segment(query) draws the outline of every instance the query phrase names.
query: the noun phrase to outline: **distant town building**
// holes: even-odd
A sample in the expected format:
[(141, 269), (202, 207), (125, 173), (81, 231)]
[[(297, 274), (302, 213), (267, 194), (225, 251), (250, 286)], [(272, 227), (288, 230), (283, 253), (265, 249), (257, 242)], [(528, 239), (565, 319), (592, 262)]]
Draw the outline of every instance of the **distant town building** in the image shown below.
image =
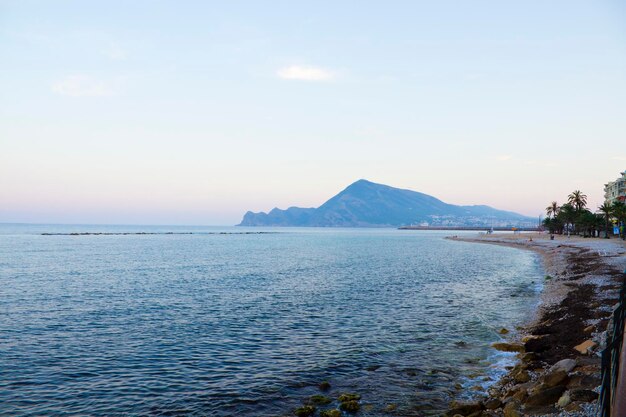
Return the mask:
[(604, 188), (605, 194), (605, 201), (611, 204), (617, 201), (626, 201), (626, 171), (620, 173), (622, 177), (620, 177), (614, 181), (607, 183)]

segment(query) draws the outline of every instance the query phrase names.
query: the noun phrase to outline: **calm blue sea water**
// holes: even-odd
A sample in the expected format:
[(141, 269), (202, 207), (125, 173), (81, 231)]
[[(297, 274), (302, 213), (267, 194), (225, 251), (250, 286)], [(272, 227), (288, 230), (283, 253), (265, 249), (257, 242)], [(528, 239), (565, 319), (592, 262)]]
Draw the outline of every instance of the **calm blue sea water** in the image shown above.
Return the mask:
[[(378, 416), (387, 404), (397, 404), (396, 415), (424, 415), (443, 407), (457, 392), (454, 384), (486, 386), (501, 371), (493, 365), (511, 357), (490, 350), (489, 344), (500, 339), (497, 329), (522, 323), (536, 302), (543, 272), (535, 254), (510, 248), (445, 240), (446, 233), (390, 230), (264, 229), (172, 227), (0, 225), (0, 415), (152, 415), (259, 416), (288, 415), (309, 396), (318, 393), (318, 383), (327, 380), (332, 386), (329, 397), (348, 390), (362, 394), (363, 416)], [(41, 232), (192, 231), (193, 235), (42, 236)], [(210, 232), (240, 232), (248, 230), (278, 231), (274, 234), (206, 234)]]

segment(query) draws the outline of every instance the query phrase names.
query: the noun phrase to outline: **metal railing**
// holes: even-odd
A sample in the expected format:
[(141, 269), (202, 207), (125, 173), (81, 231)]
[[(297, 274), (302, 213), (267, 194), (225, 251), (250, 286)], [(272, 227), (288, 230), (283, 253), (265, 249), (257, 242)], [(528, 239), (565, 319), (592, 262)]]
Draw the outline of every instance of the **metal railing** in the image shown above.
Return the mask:
[(599, 402), (599, 413), (600, 417), (610, 417), (612, 407), (616, 398), (616, 386), (618, 382), (620, 363), (620, 359), (623, 346), (624, 330), (626, 315), (626, 270), (625, 273), (620, 294), (618, 307), (614, 310), (612, 322), (613, 322), (612, 330), (607, 333), (607, 344), (605, 349), (602, 353), (602, 381)]

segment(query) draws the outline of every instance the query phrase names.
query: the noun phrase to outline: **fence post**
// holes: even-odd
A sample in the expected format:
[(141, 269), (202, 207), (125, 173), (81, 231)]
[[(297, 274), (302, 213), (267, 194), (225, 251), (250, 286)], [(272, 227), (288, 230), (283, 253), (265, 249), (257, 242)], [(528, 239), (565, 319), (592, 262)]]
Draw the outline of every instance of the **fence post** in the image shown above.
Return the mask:
[(621, 417), (626, 416), (626, 395), (622, 395), (626, 392), (626, 350), (623, 349), (624, 340), (626, 337), (625, 331), (626, 305), (626, 271), (624, 271), (624, 275), (619, 297), (619, 303), (613, 314), (612, 327), (611, 331), (607, 331), (607, 341), (605, 350), (602, 353), (602, 376), (601, 389), (599, 401), (599, 413), (600, 417)]

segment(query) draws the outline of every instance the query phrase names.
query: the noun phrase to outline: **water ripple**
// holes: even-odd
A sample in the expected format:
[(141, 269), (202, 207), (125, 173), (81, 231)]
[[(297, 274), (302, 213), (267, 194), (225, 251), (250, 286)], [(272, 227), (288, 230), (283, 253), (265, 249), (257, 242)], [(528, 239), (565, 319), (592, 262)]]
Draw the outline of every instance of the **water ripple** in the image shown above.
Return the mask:
[(370, 231), (295, 231), (283, 234), (231, 235), (228, 240), (219, 235), (82, 236), (78, 238), (0, 232), (0, 283), (0, 415), (168, 415), (231, 416), (288, 415), (310, 395), (318, 393), (317, 385), (326, 379), (332, 383), (331, 397), (342, 391), (357, 391), (372, 408), (360, 414), (375, 417), (389, 403), (397, 404), (400, 415), (425, 415), (444, 406), (454, 393), (455, 384), (476, 384), (476, 374), (489, 375), (491, 365), (502, 358), (487, 346), (500, 338), (495, 330), (505, 326), (511, 329), (525, 317), (529, 303), (535, 303), (541, 275), (536, 255), (504, 248), (445, 241), (439, 233), (405, 233), (389, 230)]

